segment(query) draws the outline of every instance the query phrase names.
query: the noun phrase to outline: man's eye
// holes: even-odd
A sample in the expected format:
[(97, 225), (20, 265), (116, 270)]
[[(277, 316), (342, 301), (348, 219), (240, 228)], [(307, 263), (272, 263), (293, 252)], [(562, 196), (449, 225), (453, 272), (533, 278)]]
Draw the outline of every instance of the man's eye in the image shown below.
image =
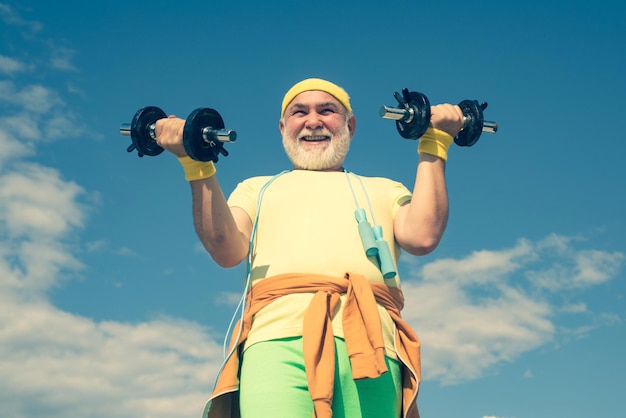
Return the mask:
[(335, 113), (334, 109), (328, 108), (321, 110), (321, 114), (328, 115)]

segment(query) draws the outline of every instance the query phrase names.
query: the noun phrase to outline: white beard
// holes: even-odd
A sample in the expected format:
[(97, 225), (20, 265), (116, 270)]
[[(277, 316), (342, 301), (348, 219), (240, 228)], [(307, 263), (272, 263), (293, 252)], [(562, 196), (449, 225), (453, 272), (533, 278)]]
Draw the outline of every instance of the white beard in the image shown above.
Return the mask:
[(296, 169), (300, 169), (320, 171), (341, 168), (350, 146), (351, 139), (347, 123), (334, 135), (325, 128), (313, 130), (308, 129), (301, 131), (299, 137), (307, 136), (322, 135), (330, 137), (330, 141), (327, 141), (327, 146), (311, 146), (303, 145), (300, 139), (295, 137), (291, 132), (285, 131), (283, 137), (283, 146), (289, 158)]

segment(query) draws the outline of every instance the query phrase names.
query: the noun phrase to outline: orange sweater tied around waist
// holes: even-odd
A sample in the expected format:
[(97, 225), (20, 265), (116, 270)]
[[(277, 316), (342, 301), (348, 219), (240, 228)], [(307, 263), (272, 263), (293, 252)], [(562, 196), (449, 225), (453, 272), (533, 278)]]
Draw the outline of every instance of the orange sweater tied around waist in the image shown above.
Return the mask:
[(247, 303), (239, 338), (234, 334), (231, 339), (230, 350), (235, 343), (239, 347), (226, 361), (204, 413), (205, 418), (239, 418), (238, 390), (239, 352), (248, 335), (254, 315), (273, 301), (285, 295), (297, 293), (313, 293), (314, 297), (305, 313), (302, 332), (304, 360), (309, 389), (314, 405), (313, 418), (331, 418), (335, 365), (334, 338), (331, 321), (341, 294), (346, 295), (342, 320), (345, 341), (354, 379), (375, 378), (387, 372), (381, 324), (377, 304), (381, 305), (387, 310), (395, 324), (395, 348), (403, 369), (403, 418), (419, 418), (416, 400), (420, 379), (420, 345), (418, 337), (400, 315), (404, 302), (402, 290), (381, 284), (368, 282), (364, 276), (349, 273), (341, 278), (322, 275), (300, 274), (284, 274), (264, 279), (253, 286), (247, 296)]

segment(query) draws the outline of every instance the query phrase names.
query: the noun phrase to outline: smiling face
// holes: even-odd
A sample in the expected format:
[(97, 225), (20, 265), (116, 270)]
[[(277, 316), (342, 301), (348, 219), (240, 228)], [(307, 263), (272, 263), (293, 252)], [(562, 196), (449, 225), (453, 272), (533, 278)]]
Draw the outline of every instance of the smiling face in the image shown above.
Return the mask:
[(296, 169), (323, 171), (334, 171), (341, 170), (353, 136), (356, 124), (355, 119), (335, 97), (325, 92), (315, 90), (300, 93), (289, 103), (282, 118), (279, 123), (279, 128), (283, 138), (283, 145), (288, 156)]

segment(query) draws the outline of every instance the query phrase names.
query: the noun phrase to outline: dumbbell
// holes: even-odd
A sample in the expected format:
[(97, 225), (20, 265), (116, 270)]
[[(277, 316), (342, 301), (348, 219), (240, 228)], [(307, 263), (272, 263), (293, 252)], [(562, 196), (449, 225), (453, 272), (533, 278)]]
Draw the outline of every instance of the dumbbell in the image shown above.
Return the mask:
[[(378, 114), (383, 118), (395, 120), (397, 129), (402, 137), (408, 139), (418, 139), (425, 133), (430, 123), (431, 114), (430, 103), (427, 97), (423, 93), (409, 91), (405, 88), (401, 93), (395, 92), (394, 96), (399, 103), (399, 107), (382, 106)], [(481, 104), (475, 100), (463, 100), (457, 105), (461, 108), (465, 121), (464, 126), (453, 141), (460, 146), (472, 146), (478, 141), (482, 132), (493, 133), (497, 132), (498, 126), (496, 122), (484, 121), (483, 112), (489, 105), (485, 102)]]
[[(223, 146), (224, 142), (235, 143), (237, 136), (236, 131), (224, 129), (224, 123), (222, 117), (216, 110), (209, 108), (198, 108), (187, 117), (183, 131), (183, 144), (189, 157), (198, 161), (210, 161), (217, 162), (219, 153), (228, 157), (228, 153)], [(168, 117), (162, 109), (152, 106), (147, 106), (137, 111), (130, 124), (123, 124), (120, 128), (120, 134), (131, 137), (132, 143), (127, 149), (128, 153), (137, 150), (139, 156), (156, 156), (164, 151), (156, 142), (155, 128), (157, 120)]]

